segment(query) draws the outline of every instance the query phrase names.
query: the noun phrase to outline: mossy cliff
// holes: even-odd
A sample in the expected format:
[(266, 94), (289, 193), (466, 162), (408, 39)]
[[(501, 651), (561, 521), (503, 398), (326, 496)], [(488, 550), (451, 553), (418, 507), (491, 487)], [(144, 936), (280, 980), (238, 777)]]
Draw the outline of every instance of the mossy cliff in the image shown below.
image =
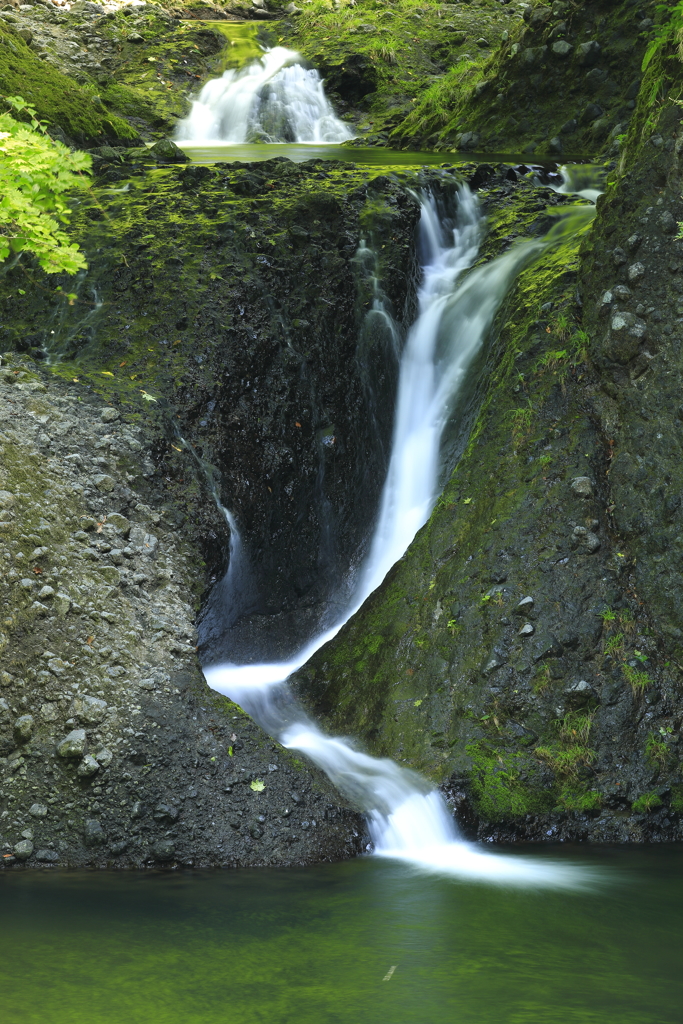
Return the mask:
[[(113, 164), (100, 160), (101, 186), (83, 195), (73, 228), (93, 268), (76, 283), (60, 280), (56, 292), (19, 265), (7, 275), (2, 308), (8, 339), (17, 346), (47, 349), (58, 373), (91, 387), (161, 433), (154, 456), (161, 488), (183, 489), (189, 531), (202, 536), (211, 579), (222, 573), (227, 555), (228, 527), (208, 493), (200, 465), (209, 465), (222, 502), (233, 512), (250, 554), (253, 585), (234, 614), (285, 612), (305, 604), (311, 616), (326, 602), (363, 546), (385, 468), (390, 435), (396, 364), (392, 339), (382, 318), (365, 319), (374, 299), (374, 275), (379, 275), (399, 325), (412, 319), (417, 267), (413, 240), (420, 207), (411, 190), (429, 183), (453, 193), (457, 178), (445, 171), (410, 174), (405, 182), (327, 161), (295, 165), (285, 160), (186, 169), (124, 166), (112, 150)], [(378, 260), (357, 254), (362, 238), (372, 241)]]
[(591, 158), (618, 148), (618, 142), (625, 133), (634, 108), (640, 82), (642, 56), (654, 29), (649, 5), (608, 0), (575, 5), (558, 0), (553, 4), (527, 6), (494, 53), (483, 63), (460, 56), (443, 77), (422, 94), (414, 110), (395, 131), (393, 138), (408, 143), (505, 153), (520, 153)]
[(426, 527), (359, 614), (298, 675), (297, 688), (334, 730), (362, 736), (374, 752), (396, 757), (439, 781), (480, 835), (614, 839), (676, 838), (681, 834), (682, 787), (679, 733), (683, 714), (680, 587), (680, 298), (677, 284), (682, 264), (677, 222), (682, 219), (678, 98), (682, 77), (672, 41), (649, 67), (620, 164), (580, 247), (558, 249), (524, 272), (497, 326), (482, 407), (468, 445)]

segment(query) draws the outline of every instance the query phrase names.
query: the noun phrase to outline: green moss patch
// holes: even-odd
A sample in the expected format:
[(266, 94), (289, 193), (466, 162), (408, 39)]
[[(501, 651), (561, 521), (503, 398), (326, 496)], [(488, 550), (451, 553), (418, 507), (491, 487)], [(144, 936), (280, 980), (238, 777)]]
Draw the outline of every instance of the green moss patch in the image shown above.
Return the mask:
[(95, 142), (135, 140), (139, 134), (126, 121), (94, 105), (92, 101), (93, 93), (77, 84), (46, 61), (40, 60), (20, 37), (0, 21), (0, 93), (7, 95), (21, 95), (37, 112), (40, 118), (61, 129), (72, 139), (81, 145)]

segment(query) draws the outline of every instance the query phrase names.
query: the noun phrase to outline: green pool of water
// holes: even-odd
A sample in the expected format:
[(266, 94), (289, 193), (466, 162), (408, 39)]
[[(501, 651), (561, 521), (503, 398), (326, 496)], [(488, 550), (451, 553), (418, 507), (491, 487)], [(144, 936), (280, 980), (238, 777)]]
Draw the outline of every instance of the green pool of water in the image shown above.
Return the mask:
[(297, 163), (312, 159), (337, 160), (371, 166), (384, 167), (401, 167), (431, 165), (441, 165), (452, 166), (459, 163), (523, 163), (531, 159), (534, 164), (554, 164), (549, 158), (532, 159), (526, 156), (466, 153), (422, 151), (402, 151), (379, 147), (356, 147), (336, 145), (283, 143), (279, 144), (247, 143), (242, 144), (200, 143), (180, 141), (179, 145), (195, 164), (209, 164), (220, 162), (256, 162), (283, 156)]
[(670, 1024), (681, 1022), (681, 951), (683, 944), (683, 847), (538, 852), (533, 855), (597, 868), (602, 880), (576, 892), (506, 888), (420, 876), (394, 864), (370, 859), (308, 869), (169, 874), (59, 873), (5, 872), (0, 878), (2, 953), (0, 964), (0, 1018), (4, 1024), (292, 1024)]

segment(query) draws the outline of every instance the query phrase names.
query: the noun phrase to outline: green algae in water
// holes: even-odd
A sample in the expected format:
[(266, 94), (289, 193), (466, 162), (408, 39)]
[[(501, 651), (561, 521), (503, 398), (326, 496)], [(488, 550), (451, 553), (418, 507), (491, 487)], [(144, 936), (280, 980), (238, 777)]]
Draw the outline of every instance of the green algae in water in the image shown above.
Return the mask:
[(389, 863), (369, 860), (305, 869), (166, 874), (5, 873), (2, 877), (3, 960), (0, 969), (0, 1001), (3, 1024), (252, 1024), (442, 1024), (650, 1024), (679, 1022), (681, 921), (683, 917), (683, 847), (593, 850), (588, 854), (562, 850), (562, 860), (599, 868), (609, 883), (582, 893), (538, 891), (459, 883), (421, 876)]

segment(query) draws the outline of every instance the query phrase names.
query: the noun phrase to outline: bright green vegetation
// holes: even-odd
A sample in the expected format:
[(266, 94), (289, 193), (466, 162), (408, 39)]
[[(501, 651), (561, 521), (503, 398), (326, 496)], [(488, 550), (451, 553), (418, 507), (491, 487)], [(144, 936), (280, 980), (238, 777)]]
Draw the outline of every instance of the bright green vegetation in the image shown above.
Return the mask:
[(88, 265), (77, 243), (71, 241), (61, 226), (68, 221), (69, 208), (64, 194), (84, 184), (83, 173), (91, 169), (91, 159), (87, 154), (70, 150), (61, 143), (51, 139), (30, 108), (17, 96), (9, 100), (15, 113), (31, 115), (31, 126), (25, 126), (8, 113), (0, 114), (0, 194), (0, 262), (14, 254), (29, 253), (35, 256), (42, 269), (49, 274), (64, 272), (72, 274)]
[(487, 820), (494, 821), (527, 813), (549, 811), (554, 802), (551, 792), (543, 792), (540, 784), (535, 788), (528, 782), (533, 779), (535, 767), (532, 756), (525, 752), (509, 753), (485, 740), (467, 746), (466, 751), (472, 762), (471, 784), (479, 813), (485, 816)]
[(38, 118), (62, 129), (71, 139), (80, 144), (102, 141), (135, 140), (139, 133), (123, 119), (96, 106), (92, 100), (94, 92), (83, 87), (48, 63), (39, 59), (22, 38), (0, 19), (0, 94), (12, 96), (21, 95), (36, 110)]
[(632, 810), (637, 813), (648, 813), (662, 805), (662, 801), (659, 795), (655, 792), (644, 793), (632, 803)]
[(671, 733), (672, 729), (666, 730), (662, 728), (659, 735), (654, 733), (649, 734), (645, 749), (645, 755), (648, 761), (655, 767), (664, 767), (671, 760), (671, 749), (665, 741), (665, 736)]
[[(420, 94), (413, 110), (395, 130), (393, 138), (401, 140), (418, 139), (435, 148), (459, 147), (492, 152), (517, 152), (595, 154), (603, 152), (615, 138), (623, 136), (619, 122), (629, 117), (630, 110), (622, 104), (639, 72), (640, 59), (648, 40), (645, 32), (638, 33), (631, 10), (623, 4), (613, 5), (598, 3), (563, 5), (555, 16), (551, 6), (537, 5), (533, 15), (528, 7), (524, 20), (510, 19), (508, 37), (485, 51), (486, 58), (483, 62), (469, 42), (466, 53), (454, 54), (445, 73)], [(611, 64), (609, 84), (605, 87), (606, 75), (587, 81), (586, 73), (595, 61), (587, 64), (577, 46), (585, 39), (598, 38), (603, 48), (602, 62)], [(598, 113), (586, 111), (588, 103), (598, 101)], [(553, 48), (556, 43), (569, 47), (559, 55)], [(573, 128), (567, 125), (574, 118)]]
[(652, 681), (648, 673), (636, 669), (627, 664), (622, 666), (623, 673), (632, 690), (635, 695), (643, 693), (644, 690), (651, 685)]
[(653, 1020), (674, 1024), (679, 1014), (681, 921), (683, 917), (680, 851), (662, 848), (548, 855), (534, 849), (540, 863), (567, 863), (597, 875), (597, 883), (577, 892), (515, 888), (423, 877), (386, 862), (367, 860), (315, 868), (164, 875), (56, 873), (11, 874), (3, 880), (3, 922), (8, 936), (0, 973), (5, 1024), (122, 1024), (210, 1024), (223, 1019), (274, 1024), (355, 1024), (359, 1021), (407, 1024), (461, 1020), (469, 1024), (498, 1024), (505, 1019), (524, 1024), (652, 1024)]
[(346, 94), (354, 109), (359, 112), (359, 128), (378, 142), (386, 142), (389, 132), (401, 130), (401, 126), (425, 95), (452, 65), (462, 61), (474, 67), (482, 65), (511, 22), (510, 13), (492, 0), (482, 0), (476, 7), (440, 4), (415, 0), (363, 0), (357, 3), (341, 0), (333, 6), (328, 0), (314, 0), (306, 4), (290, 30), (283, 24), (279, 38), (321, 67), (333, 92), (342, 80), (345, 71), (356, 80)]

